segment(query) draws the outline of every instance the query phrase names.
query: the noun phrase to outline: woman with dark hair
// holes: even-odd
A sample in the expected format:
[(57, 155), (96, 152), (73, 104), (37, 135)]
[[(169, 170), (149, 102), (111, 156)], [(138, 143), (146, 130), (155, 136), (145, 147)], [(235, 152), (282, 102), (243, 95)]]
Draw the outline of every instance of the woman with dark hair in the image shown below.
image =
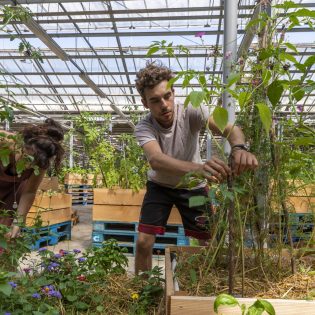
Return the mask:
[(60, 124), (51, 119), (47, 119), (43, 124), (35, 126), (27, 126), (20, 132), (16, 134), (2, 131), (0, 133), (0, 223), (12, 227), (7, 238), (15, 238), (19, 236), (20, 232), (20, 224), (25, 222), (25, 219), (32, 205), (35, 198), (36, 192), (49, 166), (53, 165), (57, 171), (59, 169), (64, 152), (61, 143), (64, 137), (64, 133)]

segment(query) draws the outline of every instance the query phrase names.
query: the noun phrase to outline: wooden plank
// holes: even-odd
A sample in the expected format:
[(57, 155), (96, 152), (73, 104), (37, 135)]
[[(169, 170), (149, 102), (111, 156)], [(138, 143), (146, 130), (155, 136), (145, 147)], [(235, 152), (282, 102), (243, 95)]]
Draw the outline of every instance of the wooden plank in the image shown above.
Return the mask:
[(48, 195), (45, 193), (40, 193), (36, 195), (36, 196), (32, 206), (29, 212), (32, 213), (36, 213), (39, 209), (42, 211), (54, 209), (59, 209), (71, 207), (72, 203), (72, 196), (69, 194), (57, 193), (53, 195)]
[(289, 196), (287, 200), (287, 203), (292, 207), (293, 207), (296, 213), (314, 213), (315, 211), (315, 197), (291, 196)]
[(40, 216), (42, 221), (43, 221), (43, 226), (46, 226), (63, 222), (69, 221), (71, 220), (71, 216), (72, 210), (71, 212), (71, 207), (66, 207), (68, 208), (60, 209), (56, 209), (48, 211), (42, 211), (38, 210), (37, 212), (29, 213), (28, 214), (26, 220), (26, 226), (32, 226), (34, 225), (34, 221), (38, 214)]
[[(92, 174), (82, 175), (81, 174), (69, 173), (70, 174), (66, 174), (64, 180), (64, 184), (73, 185), (93, 185), (94, 177), (96, 175)], [(101, 184), (102, 182), (100, 174), (99, 176), (98, 174), (96, 182), (97, 184)]]
[[(109, 221), (132, 222), (138, 222), (140, 216), (141, 206), (127, 205), (129, 206), (119, 205), (101, 205), (93, 204), (92, 217), (93, 221)], [(182, 224), (181, 218), (179, 213), (177, 209), (173, 208), (169, 217), (168, 224)]]
[(134, 192), (130, 189), (119, 189), (95, 188), (94, 191), (94, 204), (117, 205), (124, 205), (141, 206), (144, 198), (145, 190), (141, 190), (138, 192)]
[[(213, 308), (215, 297), (203, 297), (181, 296), (171, 296), (171, 302), (170, 315), (189, 315), (194, 314), (203, 315), (242, 315), (241, 310), (237, 307), (220, 307), (218, 314), (215, 313)], [(295, 315), (300, 314), (315, 315), (315, 301), (296, 300), (276, 299), (267, 299), (274, 307), (277, 315)], [(253, 304), (257, 300), (254, 298), (238, 298), (239, 304), (245, 304), (247, 307)]]

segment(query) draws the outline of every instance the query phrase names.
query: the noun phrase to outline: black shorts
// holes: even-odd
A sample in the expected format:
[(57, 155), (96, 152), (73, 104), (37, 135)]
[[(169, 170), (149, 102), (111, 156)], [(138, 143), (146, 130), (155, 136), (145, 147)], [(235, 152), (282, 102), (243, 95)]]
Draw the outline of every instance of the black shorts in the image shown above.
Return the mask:
[(183, 189), (175, 189), (162, 186), (148, 180), (147, 185), (147, 190), (143, 202), (140, 217), (138, 231), (141, 232), (154, 235), (159, 234), (164, 234), (166, 225), (173, 205), (177, 207), (181, 216), (186, 236), (190, 236), (199, 239), (210, 239), (210, 234), (204, 225), (198, 223), (198, 217), (202, 217), (211, 214), (210, 205), (207, 204), (200, 206), (189, 208), (189, 198), (193, 196), (208, 196), (207, 191), (207, 187), (193, 190)]

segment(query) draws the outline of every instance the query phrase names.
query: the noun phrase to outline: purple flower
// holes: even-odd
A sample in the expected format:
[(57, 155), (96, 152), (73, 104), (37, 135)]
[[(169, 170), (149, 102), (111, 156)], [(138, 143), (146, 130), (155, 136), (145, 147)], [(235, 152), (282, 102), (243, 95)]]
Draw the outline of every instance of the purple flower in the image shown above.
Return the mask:
[(73, 252), (76, 254), (81, 253), (81, 250), (77, 249), (73, 249)]
[(48, 251), (47, 250), (47, 248), (41, 248), (37, 251), (40, 252)]
[(25, 268), (22, 270), (26, 273), (30, 273), (31, 269), (32, 268)]
[(58, 253), (53, 256), (58, 259), (62, 257), (62, 255)]
[(9, 284), (12, 288), (16, 288), (17, 286), (17, 284), (12, 281), (10, 281)]
[(53, 262), (46, 268), (50, 271), (57, 269), (56, 268), (60, 266), (61, 265), (55, 262)]
[(5, 312), (4, 315), (11, 315), (11, 313), (9, 312)]
[(36, 299), (41, 299), (41, 295), (39, 293), (35, 293), (31, 296)]
[(304, 111), (303, 110), (303, 105), (297, 105), (297, 110), (300, 112)]
[(205, 31), (200, 31), (196, 33), (195, 36), (196, 37), (202, 38), (206, 33)]
[(87, 260), (85, 259), (87, 258), (81, 257), (79, 258), (78, 259), (79, 263), (81, 263)]
[(53, 290), (49, 292), (48, 295), (54, 297), (58, 298), (59, 299), (63, 298), (62, 297), (61, 293), (58, 291)]

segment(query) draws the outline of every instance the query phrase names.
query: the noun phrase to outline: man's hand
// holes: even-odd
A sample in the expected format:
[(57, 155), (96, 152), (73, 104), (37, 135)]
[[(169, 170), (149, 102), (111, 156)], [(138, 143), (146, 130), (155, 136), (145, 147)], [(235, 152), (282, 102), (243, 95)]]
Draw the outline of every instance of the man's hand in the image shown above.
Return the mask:
[(247, 170), (253, 170), (257, 168), (258, 164), (258, 162), (255, 156), (251, 153), (246, 151), (246, 150), (239, 149), (235, 148), (237, 149), (232, 150), (231, 155), (232, 153), (232, 170), (233, 174), (238, 175), (242, 173)]
[(202, 164), (202, 169), (201, 171), (203, 176), (210, 181), (215, 182), (222, 182), (225, 178), (226, 180), (227, 176), (231, 174), (231, 169), (221, 160), (215, 157), (214, 157)]
[(18, 238), (20, 236), (21, 232), (21, 231), (20, 227), (16, 225), (12, 225), (11, 228), (11, 230), (6, 234), (6, 238), (11, 239)]

